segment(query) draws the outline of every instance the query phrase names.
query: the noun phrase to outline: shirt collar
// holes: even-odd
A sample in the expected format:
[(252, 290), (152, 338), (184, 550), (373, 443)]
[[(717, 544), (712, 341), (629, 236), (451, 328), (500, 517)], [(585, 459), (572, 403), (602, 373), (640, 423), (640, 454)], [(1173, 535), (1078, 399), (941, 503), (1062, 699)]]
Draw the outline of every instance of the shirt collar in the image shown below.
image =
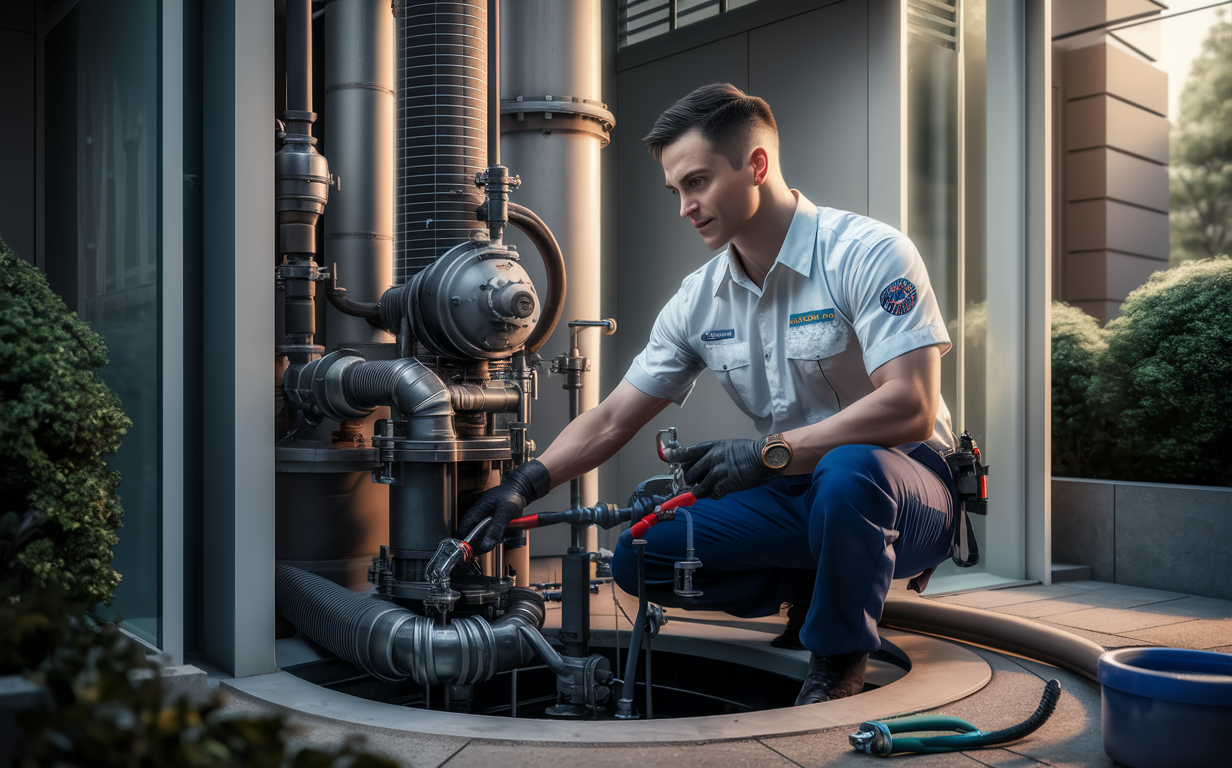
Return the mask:
[[(798, 191), (793, 189), (797, 202), (797, 207), (788, 231), (776, 260), (776, 264), (781, 263), (806, 278), (810, 276), (817, 234), (817, 207)], [(724, 251), (726, 268), (716, 270), (713, 285), (713, 296), (717, 297), (726, 280), (730, 279), (738, 284), (747, 284), (756, 293), (755, 287), (743, 275), (732, 253), (729, 245)]]

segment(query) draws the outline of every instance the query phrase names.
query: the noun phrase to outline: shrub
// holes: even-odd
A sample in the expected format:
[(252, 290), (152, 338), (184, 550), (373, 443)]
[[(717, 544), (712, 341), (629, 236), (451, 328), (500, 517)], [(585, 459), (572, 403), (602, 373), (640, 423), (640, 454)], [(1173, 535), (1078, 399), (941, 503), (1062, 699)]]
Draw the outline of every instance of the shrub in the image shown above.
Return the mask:
[(59, 587), (67, 600), (109, 603), (121, 577), (110, 567), (122, 511), (116, 491), (120, 476), (107, 468), (106, 457), (115, 454), (129, 425), (117, 397), (93, 372), (108, 363), (102, 339), (64, 305), (37, 270), (13, 254), (0, 239), (0, 446), (0, 514), (38, 509), (45, 518), (44, 537), (24, 548), (17, 561), (33, 585)]
[(1092, 405), (1114, 424), (1122, 462), (1116, 468), (1118, 479), (1222, 485), (1232, 485), (1232, 303), (1232, 259), (1223, 256), (1213, 259), (1187, 262), (1171, 270), (1155, 273), (1146, 284), (1129, 295), (1122, 306), (1122, 315), (1108, 325), (1108, 348), (1101, 358), (1091, 385)]
[(1054, 302), (1052, 306), (1051, 326), (1052, 350), (1052, 473), (1059, 476), (1108, 477), (1107, 469), (1102, 470), (1092, 460), (1110, 447), (1102, 422), (1090, 405), (1090, 388), (1100, 357), (1107, 348), (1107, 335), (1094, 318), (1077, 308), (1061, 302)]

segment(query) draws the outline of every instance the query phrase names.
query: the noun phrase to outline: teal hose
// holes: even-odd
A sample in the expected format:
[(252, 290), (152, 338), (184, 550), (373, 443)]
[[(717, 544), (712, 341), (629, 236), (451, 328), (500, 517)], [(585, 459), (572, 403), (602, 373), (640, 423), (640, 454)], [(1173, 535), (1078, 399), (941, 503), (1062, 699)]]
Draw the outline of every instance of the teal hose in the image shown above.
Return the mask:
[[(988, 732), (981, 731), (974, 725), (960, 718), (950, 716), (930, 715), (902, 718), (885, 722), (863, 722), (858, 732), (848, 737), (853, 747), (870, 755), (888, 757), (895, 754), (947, 752), (981, 748), (1003, 743), (1021, 738), (1038, 729), (1054, 710), (1060, 694), (1060, 682), (1053, 678), (1046, 684), (1040, 706), (1027, 720), (1010, 728)], [(925, 737), (895, 735), (932, 731), (955, 731), (951, 734)]]

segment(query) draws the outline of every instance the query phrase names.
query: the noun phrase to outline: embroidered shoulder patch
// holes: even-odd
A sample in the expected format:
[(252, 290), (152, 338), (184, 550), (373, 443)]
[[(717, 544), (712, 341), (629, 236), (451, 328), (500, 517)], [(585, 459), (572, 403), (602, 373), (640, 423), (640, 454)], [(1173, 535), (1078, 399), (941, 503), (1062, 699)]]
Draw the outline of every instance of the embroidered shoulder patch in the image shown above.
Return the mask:
[(719, 330), (711, 330), (701, 334), (702, 341), (709, 342), (734, 338), (735, 334), (733, 329), (723, 329)]
[(789, 315), (789, 327), (792, 327), (814, 323), (831, 321), (835, 319), (835, 312), (834, 307), (810, 312)]
[(908, 280), (903, 277), (890, 283), (882, 292), (880, 296), (880, 302), (883, 309), (892, 315), (901, 316), (910, 312), (917, 303), (917, 294), (915, 286)]

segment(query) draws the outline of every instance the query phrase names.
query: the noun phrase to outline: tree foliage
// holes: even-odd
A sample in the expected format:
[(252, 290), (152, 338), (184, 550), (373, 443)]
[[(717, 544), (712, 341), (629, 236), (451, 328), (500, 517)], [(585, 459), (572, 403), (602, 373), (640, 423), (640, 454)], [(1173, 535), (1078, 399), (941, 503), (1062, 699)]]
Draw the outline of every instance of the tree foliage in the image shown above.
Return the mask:
[(1130, 294), (1122, 306), (1122, 316), (1109, 323), (1108, 348), (1091, 383), (1096, 407), (1116, 421), (1117, 442), (1133, 460), (1130, 469), (1138, 478), (1169, 482), (1232, 485), (1232, 355), (1228, 355), (1232, 332), (1232, 259), (1223, 256), (1214, 259), (1187, 262), (1170, 270), (1155, 273), (1147, 283)]
[(1079, 476), (1091, 470), (1093, 457), (1104, 442), (1102, 426), (1090, 405), (1090, 389), (1100, 355), (1107, 349), (1107, 334), (1093, 317), (1077, 308), (1061, 302), (1053, 302), (1051, 319), (1052, 357), (1052, 472), (1060, 476)]
[(44, 535), (23, 549), (17, 560), (34, 586), (59, 586), (67, 600), (109, 603), (121, 577), (110, 566), (123, 511), (116, 490), (120, 476), (107, 468), (107, 457), (116, 453), (130, 424), (116, 395), (96, 376), (95, 370), (107, 364), (106, 348), (99, 336), (66, 307), (39, 272), (17, 256), (0, 239), (0, 446), (0, 514), (37, 509), (45, 518)]
[(395, 762), (361, 751), (355, 739), (330, 749), (293, 748), (287, 737), (296, 731), (281, 716), (239, 717), (227, 713), (222, 695), (215, 694), (209, 702), (196, 703), (183, 696), (165, 707), (159, 663), (146, 655), (143, 648), (112, 625), (91, 625), (80, 619), (89, 603), (67, 601), (59, 584), (53, 583), (41, 588), (29, 586), (27, 570), (19, 562), (21, 555), (43, 539), (44, 516), (30, 511), (20, 516), (12, 512), (0, 514), (0, 675), (21, 674), (42, 688), (43, 702), (17, 714), (22, 733), (14, 746), (18, 768), (45, 766), (94, 766), (100, 768), (169, 768), (176, 765), (209, 768), (267, 767), (272, 768), (394, 768)]
[(1232, 258), (1223, 257), (1187, 262), (1171, 270), (1155, 273), (1147, 284), (1131, 293), (1122, 306), (1122, 315), (1101, 332), (1093, 319), (1066, 305), (1053, 304), (1053, 473), (1058, 475), (1138, 481), (1232, 486), (1232, 355), (1228, 355), (1232, 334)]
[(1173, 265), (1185, 260), (1207, 258), (1232, 252), (1232, 23), (1222, 11), (1203, 42), (1201, 53), (1195, 59), (1179, 100), (1179, 120), (1171, 134), (1170, 199), (1170, 252)]

